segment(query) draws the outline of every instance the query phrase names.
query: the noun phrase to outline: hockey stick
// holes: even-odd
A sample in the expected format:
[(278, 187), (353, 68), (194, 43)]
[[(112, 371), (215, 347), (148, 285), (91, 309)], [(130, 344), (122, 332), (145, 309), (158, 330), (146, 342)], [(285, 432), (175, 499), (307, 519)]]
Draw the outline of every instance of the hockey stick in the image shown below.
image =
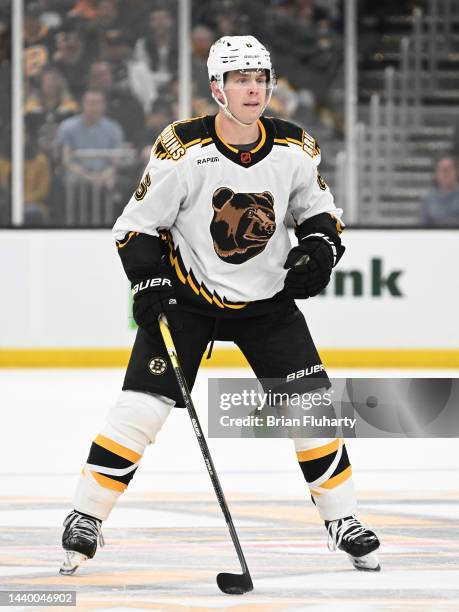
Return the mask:
[(219, 503), (224, 516), (243, 571), (242, 575), (230, 573), (218, 573), (216, 580), (219, 587), (225, 594), (243, 594), (253, 589), (253, 584), (245, 558), (233, 523), (231, 515), (210, 454), (209, 449), (197, 416), (183, 371), (180, 365), (174, 344), (165, 315), (161, 314), (159, 318), (159, 327), (179, 386), (195, 432), (210, 477)]

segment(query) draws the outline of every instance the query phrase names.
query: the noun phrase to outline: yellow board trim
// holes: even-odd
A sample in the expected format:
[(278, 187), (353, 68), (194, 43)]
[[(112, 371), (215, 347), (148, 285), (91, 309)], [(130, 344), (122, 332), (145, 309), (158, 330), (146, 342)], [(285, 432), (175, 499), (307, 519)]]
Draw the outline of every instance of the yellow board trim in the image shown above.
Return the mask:
[(331, 454), (337, 451), (339, 446), (339, 438), (329, 443), (316, 448), (299, 451), (297, 453), (297, 460), (300, 462), (309, 461), (321, 458)]
[(141, 455), (130, 449), (100, 434), (95, 438), (94, 442), (100, 446), (121, 457), (134, 463), (140, 460)]
[[(328, 368), (378, 368), (401, 369), (405, 368), (442, 369), (459, 369), (459, 349), (323, 349), (319, 351), (324, 364)], [(0, 348), (0, 368), (79, 368), (126, 367), (131, 353), (131, 348), (67, 348)], [(214, 348), (211, 359), (202, 361), (202, 366), (214, 368), (235, 367), (248, 367), (248, 363), (237, 348)], [(235, 308), (234, 305), (225, 304), (225, 307)]]
[(352, 467), (348, 466), (344, 471), (320, 485), (321, 488), (332, 489), (336, 487), (341, 484), (352, 476)]
[(122, 492), (127, 488), (127, 484), (112, 479), (108, 477), (93, 471), (91, 471), (91, 474), (95, 479), (102, 487), (117, 491)]

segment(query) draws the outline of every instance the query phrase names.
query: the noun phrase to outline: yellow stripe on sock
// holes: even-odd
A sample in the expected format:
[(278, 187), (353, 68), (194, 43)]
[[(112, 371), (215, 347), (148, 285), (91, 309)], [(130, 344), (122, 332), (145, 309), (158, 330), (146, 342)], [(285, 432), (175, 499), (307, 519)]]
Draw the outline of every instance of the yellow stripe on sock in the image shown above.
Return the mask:
[(95, 479), (102, 487), (117, 491), (122, 492), (127, 488), (127, 484), (112, 479), (108, 477), (93, 471), (90, 472)]
[(109, 451), (130, 461), (135, 464), (141, 457), (141, 455), (126, 447), (100, 434), (99, 434), (94, 441), (95, 443)]
[(315, 448), (296, 452), (297, 458), (299, 462), (308, 461), (321, 458), (330, 454), (337, 451), (339, 446), (339, 440), (338, 438), (331, 442), (331, 443)]
[(352, 473), (352, 467), (348, 466), (344, 471), (320, 485), (323, 488), (332, 489), (338, 486), (351, 477)]

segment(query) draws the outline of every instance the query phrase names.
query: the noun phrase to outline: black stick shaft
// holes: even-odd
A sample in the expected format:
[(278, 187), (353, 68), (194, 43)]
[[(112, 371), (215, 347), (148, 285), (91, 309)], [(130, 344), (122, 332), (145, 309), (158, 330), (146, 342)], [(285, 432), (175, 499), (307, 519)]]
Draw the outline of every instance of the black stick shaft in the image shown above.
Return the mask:
[(174, 371), (179, 386), (195, 432), (211, 481), (230, 533), (234, 545), (244, 574), (249, 572), (248, 568), (230, 512), (216, 471), (211, 457), (209, 449), (200, 424), (183, 371), (180, 365), (170, 331), (168, 327), (166, 318), (163, 314), (159, 321), (160, 330), (168, 352)]

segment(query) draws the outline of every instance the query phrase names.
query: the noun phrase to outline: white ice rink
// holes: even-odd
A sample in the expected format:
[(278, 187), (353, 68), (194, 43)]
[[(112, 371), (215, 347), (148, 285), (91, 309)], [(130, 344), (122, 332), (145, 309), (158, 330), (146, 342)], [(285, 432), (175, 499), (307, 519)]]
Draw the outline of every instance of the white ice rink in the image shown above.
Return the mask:
[[(123, 376), (123, 370), (0, 370), (2, 412), (0, 458), (0, 589), (77, 589), (78, 609), (197, 610), (232, 608), (247, 610), (459, 610), (459, 491), (459, 456), (457, 439), (350, 440), (347, 444), (361, 503), (361, 516), (381, 534), (383, 571), (372, 576), (354, 571), (342, 554), (330, 554), (326, 548), (326, 534), (311, 503), (289, 440), (258, 439), (209, 440), (209, 445), (253, 575), (255, 591), (240, 598), (219, 593), (214, 578), (219, 571), (237, 571), (237, 561), (186, 411), (174, 409), (155, 445), (147, 450), (138, 473), (104, 527), (107, 546), (73, 578), (58, 577), (60, 525), (68, 510), (76, 479), (109, 408), (118, 395)], [(201, 371), (192, 395), (203, 426), (206, 430), (207, 377), (249, 376), (247, 370), (207, 370)], [(457, 376), (457, 371), (350, 372), (341, 370), (329, 373), (333, 376)]]

